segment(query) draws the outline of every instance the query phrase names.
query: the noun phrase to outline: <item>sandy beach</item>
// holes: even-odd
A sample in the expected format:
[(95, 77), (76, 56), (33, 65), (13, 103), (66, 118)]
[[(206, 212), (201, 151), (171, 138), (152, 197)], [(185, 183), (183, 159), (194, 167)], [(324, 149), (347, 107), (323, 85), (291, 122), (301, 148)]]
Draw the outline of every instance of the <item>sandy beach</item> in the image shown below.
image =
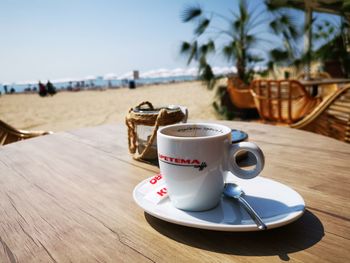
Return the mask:
[(174, 104), (187, 106), (189, 110), (189, 120), (194, 119), (218, 119), (212, 104), (214, 96), (214, 91), (209, 91), (199, 82), (183, 82), (178, 83), (144, 86), (131, 90), (127, 88), (111, 89), (101, 91), (59, 92), (55, 96), (42, 98), (37, 94), (25, 94), (3, 95), (0, 98), (0, 119), (19, 129), (34, 130), (49, 130), (54, 132), (71, 130), (79, 128), (107, 124), (124, 122), (126, 114), (131, 107), (135, 106), (141, 102), (147, 100), (151, 102), (156, 106), (160, 106)]

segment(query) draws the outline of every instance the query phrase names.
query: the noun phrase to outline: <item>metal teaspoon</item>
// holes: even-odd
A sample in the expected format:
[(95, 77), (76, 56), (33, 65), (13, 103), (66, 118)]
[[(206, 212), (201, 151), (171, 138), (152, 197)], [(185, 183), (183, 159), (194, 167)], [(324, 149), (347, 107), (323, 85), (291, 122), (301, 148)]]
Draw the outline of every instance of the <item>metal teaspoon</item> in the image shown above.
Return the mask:
[(265, 225), (260, 217), (249, 204), (243, 197), (244, 193), (240, 186), (237, 185), (233, 183), (226, 183), (224, 187), (224, 191), (223, 192), (225, 196), (236, 199), (237, 200), (242, 204), (245, 209), (257, 225), (260, 230), (266, 230), (267, 226)]

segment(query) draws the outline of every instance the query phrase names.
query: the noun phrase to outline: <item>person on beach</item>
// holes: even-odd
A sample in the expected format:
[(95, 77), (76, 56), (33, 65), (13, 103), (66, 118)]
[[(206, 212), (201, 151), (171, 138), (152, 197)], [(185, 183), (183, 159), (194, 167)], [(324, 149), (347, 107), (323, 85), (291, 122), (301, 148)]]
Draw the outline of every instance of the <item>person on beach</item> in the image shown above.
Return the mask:
[(43, 97), (47, 96), (47, 89), (45, 85), (39, 81), (38, 88), (39, 86), (39, 94), (42, 98)]
[(48, 81), (46, 85), (46, 89), (48, 94), (52, 96), (56, 94), (56, 89), (50, 81)]

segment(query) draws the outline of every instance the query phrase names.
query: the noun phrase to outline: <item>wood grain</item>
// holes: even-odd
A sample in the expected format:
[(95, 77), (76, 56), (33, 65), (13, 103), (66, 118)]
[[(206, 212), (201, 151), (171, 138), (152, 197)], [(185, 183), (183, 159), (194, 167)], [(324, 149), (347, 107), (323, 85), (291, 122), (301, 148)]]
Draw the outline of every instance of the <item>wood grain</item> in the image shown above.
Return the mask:
[(130, 156), (127, 148), (126, 127), (122, 125), (103, 126), (55, 134), (7, 145), (0, 148), (0, 262), (277, 262), (289, 260), (293, 262), (346, 262), (350, 260), (350, 193), (350, 145), (319, 135), (289, 128), (238, 122), (220, 122), (233, 128), (245, 130), (249, 135), (249, 140), (257, 143), (266, 155), (266, 166), (261, 175), (279, 181), (292, 187), (304, 197), (307, 207), (305, 215), (292, 224), (265, 232), (245, 233), (226, 233), (189, 228), (165, 222), (147, 214), (132, 201), (132, 192), (137, 183), (159, 171), (157, 167), (135, 161)]

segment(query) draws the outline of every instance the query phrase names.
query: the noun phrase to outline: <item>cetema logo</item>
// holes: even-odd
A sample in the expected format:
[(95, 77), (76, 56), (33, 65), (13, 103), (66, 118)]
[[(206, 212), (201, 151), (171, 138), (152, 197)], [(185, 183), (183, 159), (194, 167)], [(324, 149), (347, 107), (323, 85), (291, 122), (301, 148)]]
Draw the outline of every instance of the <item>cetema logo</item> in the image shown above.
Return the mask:
[(159, 161), (169, 164), (179, 166), (192, 167), (200, 170), (201, 172), (204, 168), (208, 167), (207, 166), (206, 162), (202, 162), (196, 159), (185, 159), (177, 157), (171, 157), (160, 154), (159, 155)]

